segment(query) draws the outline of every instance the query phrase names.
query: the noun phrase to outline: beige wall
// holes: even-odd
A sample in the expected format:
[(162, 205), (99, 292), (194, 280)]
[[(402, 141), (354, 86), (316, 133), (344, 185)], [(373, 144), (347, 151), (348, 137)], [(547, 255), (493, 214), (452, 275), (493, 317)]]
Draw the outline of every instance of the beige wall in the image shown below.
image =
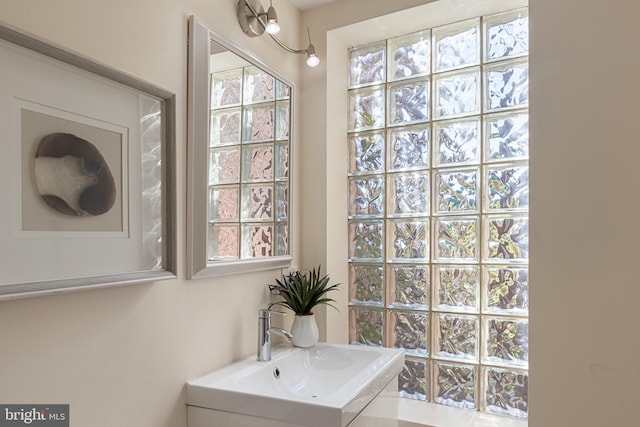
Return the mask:
[(637, 54), (640, 31), (637, 21), (640, 5), (626, 0), (581, 2), (577, 1), (532, 0), (530, 8), (531, 36), (531, 284), (531, 421), (533, 426), (638, 426), (637, 410), (639, 398), (640, 368), (636, 362), (640, 347), (638, 328), (640, 324), (640, 281), (637, 271), (640, 236), (640, 200), (637, 196), (639, 144), (638, 125), (640, 90), (636, 82), (640, 73), (640, 58)]
[[(302, 267), (322, 263), (339, 278), (345, 273), (329, 254), (344, 249), (331, 246), (345, 229), (332, 221), (334, 209), (342, 209), (344, 201), (330, 197), (342, 182), (332, 164), (346, 161), (327, 151), (327, 118), (335, 100), (325, 98), (327, 82), (324, 66), (310, 71), (263, 39), (248, 39), (241, 34), (234, 17), (235, 1), (175, 0), (26, 0), (0, 3), (0, 16), (3, 21), (173, 91), (177, 94), (178, 274), (178, 280), (20, 300), (0, 303), (0, 403), (71, 403), (72, 426), (184, 427), (186, 423), (183, 388), (184, 381), (255, 351), (255, 311), (267, 301), (264, 285), (275, 276), (270, 272), (188, 282), (184, 278), (186, 98), (186, 18), (191, 12), (237, 43), (246, 46), (297, 84), (302, 104), (297, 142), (303, 181), (298, 226), (305, 238), (295, 255)], [(618, 0), (583, 2), (577, 0), (531, 0), (531, 235), (531, 426), (635, 426), (635, 408), (640, 370), (636, 363), (640, 290), (634, 266), (638, 252), (640, 202), (634, 191), (638, 181), (635, 164), (639, 151), (635, 129), (640, 93), (633, 80), (640, 74), (640, 61), (635, 54), (640, 36), (636, 20), (640, 7), (633, 2)], [(302, 15), (302, 23), (309, 23), (321, 57), (326, 53), (324, 32), (368, 18), (413, 6), (427, 1), (345, 0)], [(331, 341), (344, 340), (345, 307), (327, 319), (326, 334)], [(300, 16), (282, 0), (276, 2), (280, 15), (297, 23)], [(285, 41), (299, 46), (303, 39), (284, 33)], [(463, 6), (472, 0), (454, 0)]]

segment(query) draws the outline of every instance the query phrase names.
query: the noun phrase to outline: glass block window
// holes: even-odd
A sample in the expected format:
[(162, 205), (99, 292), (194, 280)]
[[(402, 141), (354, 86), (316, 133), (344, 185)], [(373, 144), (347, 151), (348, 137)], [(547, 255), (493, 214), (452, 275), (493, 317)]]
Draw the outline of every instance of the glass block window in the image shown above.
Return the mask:
[(288, 86), (253, 65), (211, 73), (210, 137), (209, 141), (208, 248), (208, 261), (247, 259), (289, 255), (289, 210), (290, 90)]
[(521, 418), (528, 418), (528, 263), (529, 245), (528, 12), (525, 8), (450, 24), (350, 49), (348, 113), (349, 174), (347, 178), (348, 202), (350, 341), (354, 344), (402, 348), (406, 354), (405, 368), (399, 377), (399, 394), (403, 397)]

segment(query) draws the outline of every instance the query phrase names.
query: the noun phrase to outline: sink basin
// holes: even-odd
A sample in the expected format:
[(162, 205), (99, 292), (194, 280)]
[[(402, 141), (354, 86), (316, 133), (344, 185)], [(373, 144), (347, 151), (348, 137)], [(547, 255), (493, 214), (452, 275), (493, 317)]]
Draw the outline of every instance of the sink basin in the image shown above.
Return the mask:
[(277, 347), (272, 350), (272, 360), (267, 362), (257, 362), (255, 355), (186, 383), (186, 401), (187, 405), (264, 418), (314, 427), (346, 426), (402, 370), (404, 363), (403, 350), (374, 347), (320, 343), (311, 348)]

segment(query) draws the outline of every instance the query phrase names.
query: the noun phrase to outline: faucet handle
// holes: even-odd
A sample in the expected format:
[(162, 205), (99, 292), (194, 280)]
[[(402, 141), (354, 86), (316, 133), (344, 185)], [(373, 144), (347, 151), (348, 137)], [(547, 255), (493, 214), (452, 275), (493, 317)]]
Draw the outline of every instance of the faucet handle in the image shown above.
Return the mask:
[(259, 317), (262, 318), (270, 318), (270, 314), (275, 314), (283, 316), (286, 316), (286, 313), (281, 311), (272, 310), (269, 308), (265, 309), (259, 309)]

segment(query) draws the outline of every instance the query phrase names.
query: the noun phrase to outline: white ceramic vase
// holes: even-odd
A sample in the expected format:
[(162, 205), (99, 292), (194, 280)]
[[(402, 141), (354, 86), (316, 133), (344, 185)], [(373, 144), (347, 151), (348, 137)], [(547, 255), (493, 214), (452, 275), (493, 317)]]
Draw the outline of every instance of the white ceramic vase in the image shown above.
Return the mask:
[(319, 334), (316, 319), (314, 314), (308, 315), (295, 315), (292, 327), (291, 334), (293, 335), (292, 342), (295, 347), (312, 347), (318, 342)]

